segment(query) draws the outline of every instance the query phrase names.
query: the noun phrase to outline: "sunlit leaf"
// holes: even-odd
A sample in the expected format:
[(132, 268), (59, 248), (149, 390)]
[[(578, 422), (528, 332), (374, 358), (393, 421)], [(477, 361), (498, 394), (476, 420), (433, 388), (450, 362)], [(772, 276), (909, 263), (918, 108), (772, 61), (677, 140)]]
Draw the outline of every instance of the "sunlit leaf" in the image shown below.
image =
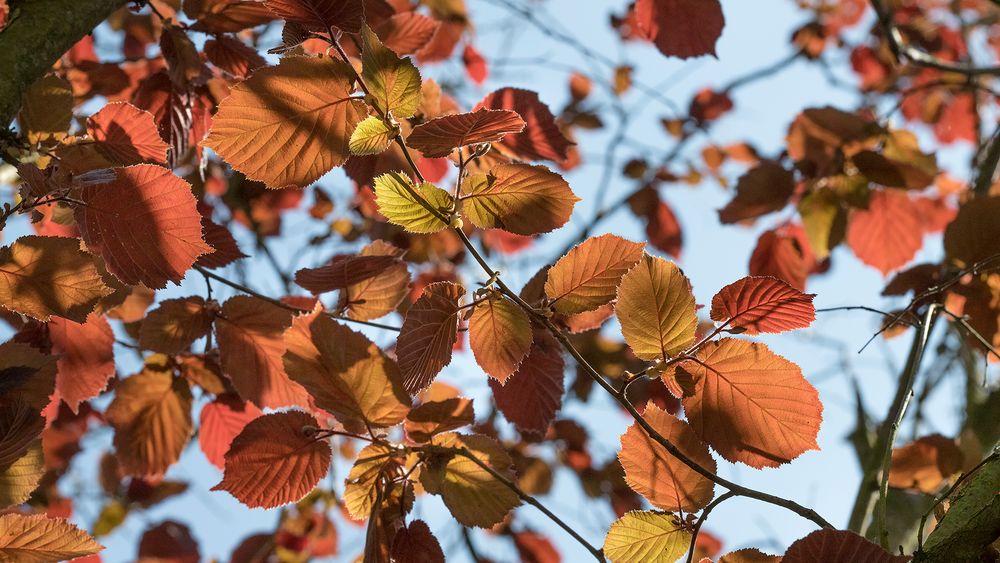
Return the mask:
[(121, 165), (131, 165), (146, 162), (166, 164), (168, 146), (160, 136), (153, 115), (128, 103), (110, 103), (87, 119), (87, 132), (95, 142), (97, 149), (108, 158)]
[(319, 294), (347, 288), (379, 275), (386, 270), (403, 262), (399, 258), (389, 255), (343, 255), (334, 257), (329, 264), (315, 268), (305, 268), (296, 272), (295, 279), (297, 284), (315, 294)]
[(867, 264), (879, 269), (884, 275), (903, 266), (913, 258), (922, 246), (924, 230), (922, 223), (920, 210), (907, 194), (898, 190), (886, 189), (871, 193), (868, 210), (856, 210), (851, 214), (846, 235), (846, 241), (857, 257)]
[(209, 333), (215, 316), (207, 306), (205, 300), (197, 295), (185, 298), (164, 300), (159, 307), (150, 312), (142, 322), (139, 334), (139, 343), (142, 348), (171, 355), (178, 354), (188, 349), (193, 342)]
[[(391, 223), (401, 226), (409, 232), (420, 233), (433, 233), (445, 229), (449, 223), (443, 218), (452, 204), (452, 198), (447, 192), (427, 182), (416, 185), (403, 173), (391, 172), (377, 177), (374, 181), (376, 200), (379, 210)], [(437, 211), (436, 215), (428, 207)]]
[(381, 478), (385, 476), (391, 476), (393, 472), (400, 467), (391, 448), (381, 444), (370, 444), (359, 452), (355, 461), (345, 481), (344, 503), (351, 517), (360, 520), (365, 520), (371, 515), (377, 496)]
[(622, 328), (623, 338), (638, 358), (649, 360), (667, 359), (693, 344), (697, 325), (694, 297), (687, 279), (675, 264), (661, 258), (646, 255), (622, 277), (615, 311)]
[(476, 360), (486, 373), (502, 383), (516, 370), (530, 350), (532, 341), (532, 331), (528, 315), (517, 305), (506, 298), (486, 299), (476, 306), (469, 320), (469, 341)]
[(898, 488), (910, 488), (919, 490), (925, 493), (933, 494), (951, 477), (962, 470), (964, 457), (962, 451), (953, 439), (947, 438), (939, 434), (922, 437), (906, 445), (893, 449), (889, 474), (889, 485)]
[(31, 406), (24, 400), (16, 400), (5, 405), (0, 414), (0, 471), (8, 467), (26, 454), (31, 446), (38, 438), (44, 426), (45, 422), (38, 412), (32, 410)]
[(724, 287), (713, 298), (710, 316), (713, 320), (723, 323), (727, 331), (752, 335), (762, 333), (775, 333), (807, 327), (815, 320), (814, 294), (806, 294), (775, 278), (748, 276)]
[(236, 39), (226, 36), (218, 36), (205, 42), (203, 50), (208, 60), (217, 67), (235, 77), (244, 79), (253, 71), (266, 65), (267, 61), (253, 48)]
[(72, 122), (74, 102), (72, 87), (67, 80), (54, 74), (50, 74), (37, 79), (26, 91), (18, 117), (19, 126), (30, 143), (37, 143), (49, 140), (59, 140), (65, 137)]
[(420, 106), (421, 92), (421, 80), (420, 73), (410, 60), (401, 58), (394, 52), (383, 45), (376, 34), (365, 25), (361, 31), (362, 47), (362, 76), (368, 88), (374, 107), (383, 113), (389, 112), (398, 119), (412, 117)]
[[(409, 288), (410, 275), (405, 263), (400, 260), (378, 274), (353, 284), (346, 288), (347, 314), (351, 319), (372, 320), (388, 314), (393, 311), (407, 295)], [(403, 255), (401, 250), (381, 240), (375, 240), (360, 251), (362, 256), (391, 256), (397, 259)]]
[(588, 239), (571, 250), (549, 269), (544, 292), (553, 303), (556, 311), (566, 314), (578, 313), (595, 309), (613, 300), (622, 277), (642, 258), (644, 244), (631, 242), (610, 233)]
[(64, 402), (76, 413), (80, 403), (96, 396), (105, 389), (109, 381), (115, 374), (114, 346), (115, 337), (107, 318), (92, 313), (83, 324), (59, 318), (53, 319), (47, 324), (53, 353), (59, 355), (57, 366), (56, 389)]
[(572, 144), (561, 131), (549, 107), (541, 101), (537, 93), (530, 90), (506, 87), (490, 93), (479, 102), (477, 108), (486, 108), (496, 110), (510, 110), (516, 112), (525, 122), (524, 130), (505, 136), (496, 147), (503, 153), (520, 160), (549, 160), (559, 163), (566, 161)]
[(403, 379), (404, 388), (412, 395), (429, 386), (438, 373), (451, 361), (452, 349), (457, 333), (459, 304), (466, 291), (462, 286), (451, 282), (438, 282), (426, 286), (421, 296), (408, 311), (398, 338), (396, 352)]
[(62, 518), (52, 518), (42, 515), (30, 515), (15, 513), (0, 515), (0, 558), (26, 563), (50, 563), (95, 554), (105, 548), (76, 526)]
[(562, 398), (564, 390), (564, 362), (560, 345), (548, 332), (536, 331), (528, 353), (515, 372), (503, 381), (491, 378), (489, 382), (497, 407), (507, 420), (513, 424), (521, 434), (544, 435), (562, 404)]
[(360, 156), (380, 154), (386, 150), (398, 132), (392, 129), (380, 118), (376, 116), (369, 116), (360, 122), (352, 133), (349, 143), (350, 154)]
[(614, 563), (673, 563), (686, 553), (691, 541), (691, 532), (685, 527), (677, 516), (671, 514), (651, 511), (633, 511), (624, 515), (610, 526), (603, 547), (605, 555)]
[(426, 402), (412, 409), (407, 416), (404, 426), (408, 438), (417, 442), (428, 442), (432, 436), (472, 424), (475, 419), (472, 400), (460, 397), (452, 397), (443, 400)]
[(224, 469), (225, 463), (224, 457), (234, 439), (248, 423), (262, 414), (257, 407), (233, 394), (225, 394), (217, 397), (202, 408), (200, 415), (200, 424), (198, 430), (198, 437), (199, 445), (209, 462), (220, 469)]
[(0, 507), (4, 508), (21, 504), (27, 501), (38, 486), (41, 479), (46, 472), (41, 440), (36, 439), (20, 457), (4, 469), (0, 470)]
[(428, 121), (415, 127), (407, 138), (407, 144), (417, 149), (427, 158), (448, 156), (455, 148), (483, 143), (492, 143), (500, 140), (509, 134), (521, 132), (525, 126), (524, 121), (515, 111), (479, 109), (473, 112), (445, 116)]
[(386, 47), (391, 49), (401, 56), (414, 53), (428, 43), (440, 25), (436, 20), (414, 11), (409, 11), (395, 14), (375, 27), (375, 31)]
[(498, 164), (486, 174), (475, 174), (467, 177), (463, 183), (462, 211), (480, 228), (498, 228), (521, 235), (532, 235), (549, 232), (563, 226), (570, 219), (575, 203), (580, 200), (574, 195), (567, 182), (559, 175), (540, 165), (515, 164)]
[(364, 0), (265, 0), (264, 4), (276, 15), (287, 21), (297, 23), (312, 31), (329, 32), (330, 27), (353, 33), (360, 31), (364, 20)]

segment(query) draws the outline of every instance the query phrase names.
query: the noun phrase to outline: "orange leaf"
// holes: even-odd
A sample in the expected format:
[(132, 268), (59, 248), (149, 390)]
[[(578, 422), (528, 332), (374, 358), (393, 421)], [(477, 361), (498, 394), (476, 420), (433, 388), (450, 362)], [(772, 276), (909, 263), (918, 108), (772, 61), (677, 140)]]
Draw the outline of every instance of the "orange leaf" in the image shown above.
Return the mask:
[(724, 324), (727, 330), (734, 333), (745, 333), (752, 336), (761, 333), (777, 333), (789, 330), (808, 327), (815, 319), (814, 294), (806, 294), (775, 278), (748, 276), (724, 287), (712, 299), (711, 319)]
[(637, 357), (647, 360), (668, 359), (682, 351), (693, 343), (698, 322), (695, 310), (695, 300), (688, 280), (675, 264), (661, 258), (646, 255), (622, 277), (615, 311), (621, 325), (624, 338)]
[(212, 310), (207, 308), (204, 299), (198, 296), (186, 297), (188, 298), (164, 300), (159, 307), (150, 312), (142, 322), (139, 333), (139, 343), (142, 348), (170, 355), (176, 355), (188, 349), (192, 343), (208, 334), (211, 329), (215, 316)]
[(740, 177), (736, 187), (736, 195), (723, 209), (719, 210), (719, 219), (725, 225), (756, 218), (769, 213), (781, 210), (787, 204), (795, 189), (794, 177), (791, 172), (773, 161), (763, 161)]
[(399, 258), (389, 255), (340, 255), (333, 258), (329, 264), (316, 268), (305, 268), (296, 272), (295, 279), (297, 284), (316, 295), (327, 292), (344, 289), (369, 279), (402, 262)]
[(225, 471), (223, 480), (211, 490), (224, 490), (249, 507), (271, 508), (297, 501), (310, 492), (328, 471), (332, 455), (329, 444), (323, 439), (317, 440), (311, 436), (319, 425), (314, 417), (301, 411), (286, 411), (262, 416), (251, 421), (233, 441), (225, 456)]
[(575, 204), (579, 199), (560, 175), (541, 165), (535, 166), (517, 163), (496, 165), (486, 174), (469, 175), (463, 183), (462, 211), (481, 229), (498, 228), (520, 235), (532, 235), (549, 232), (563, 226), (570, 218)]
[(417, 149), (427, 158), (448, 156), (453, 149), (465, 146), (499, 141), (506, 135), (522, 131), (526, 125), (524, 121), (515, 111), (479, 109), (471, 113), (455, 114), (431, 120), (414, 127), (407, 139), (407, 144)]
[(107, 157), (121, 165), (130, 165), (148, 162), (166, 164), (168, 146), (160, 136), (152, 114), (125, 102), (110, 103), (87, 119), (87, 132), (96, 142), (96, 147)]
[(904, 446), (893, 449), (889, 477), (889, 485), (898, 488), (913, 488), (929, 494), (936, 492), (946, 480), (963, 469), (963, 453), (955, 441), (938, 434), (920, 438)]
[[(650, 501), (652, 505), (665, 510), (674, 511), (694, 512), (706, 506), (714, 497), (714, 483), (683, 463), (673, 456), (661, 445), (652, 440), (638, 424), (633, 424), (622, 436), (619, 457), (625, 472), (625, 478), (630, 487)], [(643, 414), (649, 424), (682, 452), (703, 468), (714, 473), (717, 466), (707, 447), (697, 436), (688, 424), (652, 404), (648, 404)]]
[(561, 405), (564, 388), (564, 362), (560, 345), (548, 332), (538, 331), (535, 335), (528, 354), (518, 369), (502, 383), (491, 378), (489, 382), (497, 407), (512, 424), (523, 434), (543, 436), (554, 419)]
[(354, 128), (366, 115), (365, 104), (360, 100), (351, 98), (353, 74), (347, 64), (324, 57), (318, 58), (293, 56), (284, 58), (279, 65), (259, 69), (246, 80), (233, 87), (231, 95), (222, 101), (214, 118), (210, 133), (203, 145), (213, 149), (228, 163), (251, 179), (260, 181), (273, 188), (292, 186), (306, 187), (334, 167), (343, 164), (349, 156), (349, 141)]
[(781, 231), (770, 230), (763, 233), (759, 238), (757, 244), (750, 257), (749, 273), (754, 276), (772, 276), (787, 282), (793, 287), (801, 290), (805, 288), (806, 280), (812, 265), (811, 260), (807, 258), (800, 240), (792, 234)]
[(92, 313), (83, 325), (59, 318), (52, 319), (48, 324), (49, 335), (52, 343), (52, 353), (60, 355), (57, 364), (56, 389), (64, 402), (76, 413), (81, 403), (96, 396), (106, 388), (109, 379), (115, 375), (114, 346), (115, 338), (111, 327), (106, 318)]
[(205, 42), (203, 50), (209, 61), (217, 67), (235, 77), (244, 79), (255, 69), (266, 66), (267, 62), (257, 51), (238, 40), (225, 36), (218, 36)]
[(857, 257), (865, 263), (878, 269), (885, 275), (901, 267), (910, 261), (922, 247), (924, 231), (921, 211), (905, 192), (890, 189), (871, 192), (868, 210), (854, 210), (850, 217), (846, 235), (846, 241)]
[(806, 451), (818, 448), (816, 439), (822, 418), (822, 407), (816, 390), (803, 376), (798, 366), (771, 351), (763, 344), (729, 338), (707, 343), (698, 354), (697, 362), (685, 362), (678, 367), (679, 377), (689, 377), (695, 384), (694, 394), (683, 399), (684, 409), (695, 432), (726, 459), (735, 462), (739, 461), (756, 468), (777, 466), (789, 462)]
[(469, 342), (477, 362), (489, 376), (503, 383), (516, 370), (530, 350), (532, 341), (532, 328), (527, 314), (517, 305), (503, 297), (495, 299), (488, 299), (477, 305), (469, 319)]
[(430, 385), (435, 377), (451, 360), (453, 347), (457, 333), (459, 303), (466, 290), (461, 285), (450, 282), (436, 282), (425, 287), (422, 294), (408, 311), (399, 335), (396, 348), (397, 357), (403, 377), (404, 387), (410, 394), (414, 394)]
[(50, 518), (43, 515), (28, 515), (16, 513), (10, 513), (0, 516), (0, 559), (7, 561), (19, 561), (29, 563), (40, 563), (73, 559), (97, 553), (105, 548), (86, 533), (65, 519), (59, 518)]
[(359, 32), (364, 21), (364, 0), (265, 0), (264, 4), (276, 15), (287, 21), (300, 24), (309, 30), (327, 33), (331, 26), (347, 32), (354, 33)]
[(261, 415), (261, 411), (251, 403), (244, 401), (234, 394), (223, 394), (203, 407), (200, 414), (200, 424), (198, 434), (199, 445), (209, 462), (223, 470), (225, 463), (224, 457), (234, 439), (247, 424)]
[[(392, 312), (406, 296), (409, 289), (410, 275), (405, 263), (400, 260), (378, 274), (353, 284), (346, 288), (347, 314), (351, 319), (366, 320), (376, 319)], [(390, 256), (398, 258), (403, 254), (401, 250), (381, 240), (375, 240), (360, 251), (362, 256)]]
[(414, 53), (428, 43), (440, 25), (438, 21), (413, 11), (395, 14), (375, 27), (375, 31), (385, 46), (391, 49), (401, 56)]
[(579, 313), (596, 309), (615, 298), (617, 287), (625, 273), (642, 258), (644, 245), (632, 242), (611, 234), (605, 234), (585, 241), (572, 249), (549, 269), (544, 291), (558, 312), (566, 314)]
[(141, 283), (152, 289), (165, 288), (167, 280), (179, 283), (198, 257), (213, 250), (203, 239), (201, 220), (190, 185), (163, 167), (144, 164), (116, 170), (116, 178), (112, 183), (83, 186), (80, 197), (85, 204), (76, 208), (76, 216), (82, 236), (89, 249), (103, 257), (108, 270), (124, 283), (133, 285)]
[(549, 160), (559, 163), (566, 161), (572, 144), (561, 131), (550, 109), (539, 98), (537, 92), (516, 88), (502, 88), (487, 95), (476, 107), (498, 110), (512, 110), (522, 117), (526, 124), (523, 131), (505, 137), (496, 148), (506, 154), (520, 160)]
[(461, 397), (452, 397), (447, 399), (426, 402), (411, 410), (406, 419), (404, 426), (408, 438), (416, 442), (428, 442), (434, 435), (456, 429), (473, 423), (475, 418), (472, 400)]
[(781, 563), (808, 563), (841, 561), (855, 563), (905, 563), (910, 560), (910, 556), (895, 556), (887, 552), (879, 546), (852, 532), (846, 531), (824, 529), (813, 532), (804, 538), (798, 540), (791, 545), (782, 559)]

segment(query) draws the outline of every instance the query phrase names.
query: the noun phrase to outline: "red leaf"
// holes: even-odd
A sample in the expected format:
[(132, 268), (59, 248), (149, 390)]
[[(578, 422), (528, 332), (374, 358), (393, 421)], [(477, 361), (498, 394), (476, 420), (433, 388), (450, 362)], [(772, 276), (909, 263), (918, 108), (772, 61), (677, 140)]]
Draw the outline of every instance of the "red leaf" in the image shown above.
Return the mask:
[(209, 462), (223, 470), (225, 463), (224, 457), (234, 439), (243, 429), (247, 424), (261, 415), (261, 410), (251, 403), (244, 401), (237, 396), (232, 394), (219, 395), (215, 400), (203, 406), (200, 414), (199, 445)]
[(140, 165), (116, 170), (116, 179), (109, 184), (83, 186), (80, 197), (85, 204), (76, 208), (76, 216), (83, 238), (90, 250), (102, 256), (109, 271), (125, 283), (131, 285), (142, 284), (153, 289), (165, 288), (167, 281), (180, 282), (197, 257), (213, 250), (203, 239), (201, 221), (190, 185), (164, 168), (152, 165)]
[(295, 273), (295, 282), (315, 295), (336, 290), (344, 289), (349, 286), (377, 276), (389, 268), (403, 262), (395, 256), (385, 255), (359, 255), (345, 256), (341, 255), (333, 258), (329, 264), (316, 268), (304, 268)]
[(727, 91), (717, 92), (708, 87), (698, 92), (693, 98), (689, 107), (689, 115), (699, 123), (705, 123), (719, 119), (733, 108), (733, 103)]
[(311, 31), (328, 32), (328, 27), (336, 27), (346, 32), (355, 33), (359, 32), (364, 22), (364, 0), (265, 0), (264, 4), (276, 15), (290, 22), (294, 22), (302, 25)]
[(754, 276), (772, 276), (787, 282), (792, 286), (801, 290), (805, 288), (807, 276), (810, 272), (811, 261), (807, 259), (799, 239), (783, 232), (773, 230), (762, 233), (751, 256), (749, 266), (749, 273)]
[(641, 32), (656, 45), (660, 52), (667, 56), (676, 56), (680, 58), (687, 58), (710, 54), (716, 56), (715, 47), (725, 25), (725, 20), (719, 0), (637, 0), (635, 7), (636, 18)]
[(211, 253), (204, 254), (197, 259), (195, 265), (211, 269), (221, 268), (248, 256), (240, 250), (234, 237), (229, 229), (203, 216), (202, 223), (205, 242), (215, 250)]
[(445, 563), (445, 558), (442, 548), (426, 523), (422, 520), (414, 520), (407, 526), (399, 530), (394, 537), (392, 547), (392, 558), (398, 563)]
[(414, 53), (427, 44), (434, 35), (440, 25), (438, 21), (416, 12), (411, 11), (394, 15), (376, 26), (374, 30), (385, 46), (391, 49), (400, 56)]
[(478, 85), (482, 85), (488, 77), (489, 68), (486, 61), (480, 53), (471, 45), (467, 44), (464, 49), (462, 54), (462, 58), (466, 73), (472, 81)]
[(895, 556), (885, 551), (881, 547), (850, 531), (844, 531), (823, 529), (816, 531), (803, 538), (798, 540), (791, 545), (782, 559), (782, 563), (809, 563), (841, 561), (855, 563), (904, 563), (910, 560), (910, 556)]
[(245, 78), (254, 70), (264, 66), (268, 63), (257, 51), (238, 40), (225, 36), (218, 36), (217, 38), (206, 41), (203, 50), (209, 61), (220, 69), (238, 78)]
[(437, 282), (427, 286), (421, 295), (408, 311), (397, 341), (396, 353), (404, 381), (404, 387), (410, 394), (414, 394), (430, 385), (437, 374), (451, 361), (453, 345), (457, 334), (458, 312), (459, 303), (466, 290), (460, 285), (449, 282)]
[(772, 161), (763, 161), (743, 175), (738, 181), (735, 197), (723, 209), (719, 210), (719, 220), (724, 224), (730, 224), (759, 217), (769, 213), (781, 210), (787, 204), (795, 189), (794, 176), (782, 166)]
[(855, 210), (851, 215), (846, 234), (847, 243), (858, 258), (865, 263), (878, 269), (885, 275), (901, 267), (913, 259), (922, 246), (924, 233), (921, 210), (905, 192), (891, 189), (885, 189), (871, 193), (868, 210)]
[(52, 344), (52, 353), (60, 356), (57, 363), (56, 390), (73, 412), (77, 413), (81, 403), (96, 396), (107, 387), (108, 381), (115, 373), (114, 350), (114, 335), (106, 317), (91, 313), (83, 325), (58, 317), (53, 317), (47, 326)]
[(479, 109), (471, 113), (451, 115), (431, 120), (415, 127), (407, 139), (407, 143), (418, 150), (426, 157), (444, 157), (449, 155), (453, 149), (464, 146), (485, 143), (492, 143), (501, 140), (506, 135), (522, 131), (525, 127), (525, 121), (514, 111)]
[(503, 88), (487, 95), (476, 107), (483, 108), (512, 110), (518, 113), (526, 124), (522, 132), (505, 137), (500, 144), (501, 151), (523, 160), (549, 160), (559, 163), (565, 162), (569, 155), (569, 150), (572, 144), (563, 134), (559, 128), (551, 111), (546, 104), (540, 101), (538, 94), (534, 91), (512, 88)]
[(163, 522), (156, 526), (145, 531), (139, 543), (138, 554), (140, 560), (163, 561), (173, 563), (198, 563), (200, 559), (199, 545), (186, 525), (170, 520)]
[(159, 135), (153, 115), (126, 102), (110, 103), (87, 119), (87, 133), (95, 140), (97, 148), (106, 156), (119, 164), (126, 165), (138, 164), (144, 162), (166, 163), (168, 146)]
[(531, 348), (518, 370), (508, 377), (503, 384), (491, 377), (488, 381), (498, 408), (511, 423), (523, 434), (544, 435), (562, 404), (562, 397), (564, 390), (564, 362), (560, 345), (549, 333), (536, 330)]
[(752, 335), (762, 333), (775, 333), (807, 327), (815, 320), (815, 308), (812, 302), (816, 294), (806, 294), (775, 278), (765, 277), (746, 277), (723, 288), (712, 299), (711, 318), (718, 322), (725, 322), (726, 329), (731, 332)]

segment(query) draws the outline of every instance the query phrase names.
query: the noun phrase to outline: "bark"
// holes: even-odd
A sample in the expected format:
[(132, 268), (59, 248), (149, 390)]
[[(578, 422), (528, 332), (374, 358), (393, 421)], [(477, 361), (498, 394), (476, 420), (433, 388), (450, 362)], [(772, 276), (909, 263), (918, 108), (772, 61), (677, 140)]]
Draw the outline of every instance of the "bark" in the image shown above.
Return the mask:
[(980, 554), (1000, 536), (1000, 497), (997, 493), (1000, 488), (1000, 459), (993, 459), (984, 465), (964, 483), (952, 500), (948, 511), (924, 543), (923, 550), (914, 556), (913, 563), (947, 563), (980, 561)]

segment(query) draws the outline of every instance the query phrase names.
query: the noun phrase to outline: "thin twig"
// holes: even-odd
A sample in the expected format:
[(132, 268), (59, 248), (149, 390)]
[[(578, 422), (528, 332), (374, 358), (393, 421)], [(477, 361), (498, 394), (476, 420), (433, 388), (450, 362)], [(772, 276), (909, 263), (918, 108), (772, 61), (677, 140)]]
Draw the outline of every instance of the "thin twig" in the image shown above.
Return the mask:
[(694, 526), (686, 560), (686, 563), (692, 563), (696, 546), (697, 539), (701, 528), (707, 518), (714, 508), (723, 502), (737, 495), (730, 491), (721, 495), (715, 499), (705, 507)]

